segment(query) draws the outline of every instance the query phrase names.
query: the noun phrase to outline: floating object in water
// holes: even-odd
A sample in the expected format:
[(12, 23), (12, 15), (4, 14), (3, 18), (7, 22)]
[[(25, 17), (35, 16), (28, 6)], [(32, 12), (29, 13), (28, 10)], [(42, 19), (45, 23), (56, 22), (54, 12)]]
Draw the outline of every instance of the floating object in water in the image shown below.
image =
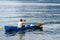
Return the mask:
[(5, 32), (12, 34), (10, 33), (14, 32), (23, 31), (23, 32), (28, 29), (29, 31), (29, 29), (34, 30), (38, 30), (43, 31), (43, 27), (39, 27), (31, 24), (32, 25), (25, 25), (21, 28), (16, 27), (18, 26), (7, 25), (3, 26), (5, 27)]
[(14, 35), (19, 31), (20, 33), (20, 31), (24, 33), (25, 33), (25, 30), (29, 30), (30, 29), (34, 30), (35, 28), (35, 26), (31, 25), (32, 26), (28, 25), (21, 27), (23, 28), (19, 28), (16, 26), (6, 25), (4, 26), (5, 30), (5, 34), (10, 35)]
[(4, 28), (5, 26), (5, 30), (6, 32), (11, 31), (16, 31), (16, 32), (20, 30), (23, 31), (25, 31), (27, 29), (34, 29), (36, 27), (34, 26), (27, 25), (26, 27), (24, 26), (21, 28), (16, 27), (18, 26), (13, 26), (5, 25)]

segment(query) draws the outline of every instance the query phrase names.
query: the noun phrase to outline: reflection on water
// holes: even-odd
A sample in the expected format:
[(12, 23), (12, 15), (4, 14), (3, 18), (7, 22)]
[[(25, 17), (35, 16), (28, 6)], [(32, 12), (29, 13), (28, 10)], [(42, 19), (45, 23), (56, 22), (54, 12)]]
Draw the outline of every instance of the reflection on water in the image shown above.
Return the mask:
[[(60, 0), (13, 0), (15, 1), (12, 0), (8, 1), (10, 0), (6, 1), (8, 0), (0, 0), (0, 40), (60, 40)], [(43, 32), (37, 31), (35, 31), (23, 33), (20, 32), (16, 34), (14, 32), (13, 35), (15, 36), (12, 36), (12, 35), (8, 37), (4, 35), (4, 31), (5, 33), (4, 29), (4, 25), (17, 25), (17, 22), (20, 20), (18, 19), (23, 17), (26, 18), (27, 22), (27, 23), (31, 23), (42, 22), (49, 22), (42, 26), (44, 29), (44, 31)], [(9, 35), (9, 34), (8, 33), (8, 35)]]
[(21, 31), (19, 31), (19, 40), (24, 40), (25, 33)]
[[(47, 24), (42, 26), (44, 30), (43, 31), (43, 32), (38, 31), (40, 30), (34, 31), (32, 31), (23, 33), (19, 32), (21, 33), (17, 33), (13, 36), (7, 36), (9, 37), (5, 36), (4, 32), (6, 32), (4, 30), (0, 29), (0, 40), (8, 40), (8, 39), (11, 40), (21, 40), (19, 39), (24, 40), (54, 40), (52, 39), (57, 40), (59, 40), (60, 38), (60, 24)], [(4, 29), (4, 28), (3, 27), (3, 29)], [(3, 38), (4, 38), (5, 39), (3, 39)]]

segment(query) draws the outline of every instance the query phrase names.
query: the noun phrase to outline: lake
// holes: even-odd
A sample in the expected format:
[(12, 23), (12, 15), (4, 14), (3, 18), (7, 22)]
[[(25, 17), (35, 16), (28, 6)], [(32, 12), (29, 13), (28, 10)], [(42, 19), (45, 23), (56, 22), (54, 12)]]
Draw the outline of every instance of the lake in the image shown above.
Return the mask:
[[(60, 0), (0, 0), (0, 40), (60, 40)], [(8, 36), (7, 38), (7, 35), (5, 35), (4, 25), (17, 25), (17, 21), (18, 22), (20, 18), (26, 18), (26, 22), (28, 23), (32, 23), (43, 22), (46, 24), (42, 25), (43, 29), (43, 32), (39, 31), (39, 30), (27, 32), (23, 34), (20, 33), (19, 35), (17, 32), (17, 34), (13, 36)]]

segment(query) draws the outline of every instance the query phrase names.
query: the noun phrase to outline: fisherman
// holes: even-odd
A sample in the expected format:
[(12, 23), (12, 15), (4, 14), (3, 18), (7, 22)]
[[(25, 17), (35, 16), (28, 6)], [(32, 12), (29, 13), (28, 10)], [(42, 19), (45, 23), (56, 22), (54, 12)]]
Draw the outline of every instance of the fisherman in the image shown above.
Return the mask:
[[(43, 27), (40, 27), (44, 24), (42, 23), (36, 23), (36, 25), (30, 24), (31, 28), (33, 25), (36, 31), (37, 30), (43, 31)], [(25, 27), (26, 19), (25, 18), (21, 18), (19, 22), (18, 23), (18, 28), (20, 28)]]
[(18, 23), (18, 28), (20, 28), (24, 27), (24, 25), (26, 22), (25, 18), (21, 18), (19, 22)]

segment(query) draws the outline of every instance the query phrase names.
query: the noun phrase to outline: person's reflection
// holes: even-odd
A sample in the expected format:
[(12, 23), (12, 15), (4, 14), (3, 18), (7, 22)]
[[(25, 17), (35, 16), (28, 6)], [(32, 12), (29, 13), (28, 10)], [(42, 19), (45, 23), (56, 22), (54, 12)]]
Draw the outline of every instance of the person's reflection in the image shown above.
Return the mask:
[[(21, 18), (19, 22), (18, 23), (17, 27), (20, 28), (24, 28), (25, 27), (26, 19), (25, 18)], [(19, 31), (19, 39), (22, 40), (23, 40), (24, 35), (24, 31)]]
[(25, 32), (21, 31), (19, 31), (19, 40), (24, 40)]

